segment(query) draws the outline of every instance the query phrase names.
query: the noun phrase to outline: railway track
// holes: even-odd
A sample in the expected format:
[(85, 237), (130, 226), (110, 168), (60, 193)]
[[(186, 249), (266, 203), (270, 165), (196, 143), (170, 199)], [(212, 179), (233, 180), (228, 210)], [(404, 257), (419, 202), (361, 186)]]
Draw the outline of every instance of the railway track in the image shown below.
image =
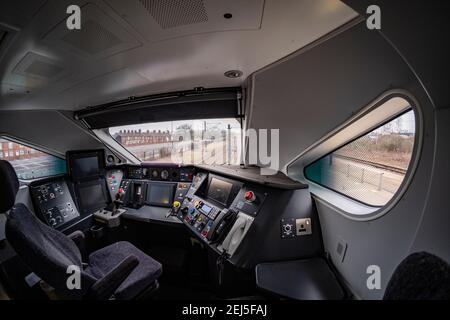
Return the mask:
[(406, 174), (407, 170), (393, 166), (390, 166), (377, 163), (371, 161), (365, 160), (360, 159), (347, 156), (340, 155), (334, 154), (333, 157), (334, 157), (364, 164), (372, 166), (381, 169), (394, 172), (401, 174)]

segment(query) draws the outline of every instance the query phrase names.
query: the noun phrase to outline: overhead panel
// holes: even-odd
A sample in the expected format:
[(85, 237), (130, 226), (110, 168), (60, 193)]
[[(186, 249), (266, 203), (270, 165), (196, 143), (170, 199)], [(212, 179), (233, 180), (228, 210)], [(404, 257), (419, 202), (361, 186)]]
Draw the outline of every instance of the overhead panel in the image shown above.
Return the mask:
[(61, 75), (64, 69), (59, 62), (46, 56), (42, 55), (32, 52), (25, 53), (25, 55), (15, 67), (12, 72), (21, 75), (25, 77), (31, 77), (45, 80), (49, 80), (53, 79), (59, 75)]
[[(1, 83), (1, 94), (4, 99), (18, 99), (26, 97), (35, 92), (37, 88), (41, 87), (52, 81), (55, 81), (61, 79), (69, 74), (70, 72), (61, 61), (54, 59), (42, 54), (30, 51), (25, 53), (24, 55), (8, 74), (4, 78)], [(5, 102), (3, 98), (1, 102)]]
[(264, 0), (229, 0), (225, 1), (209, 0), (133, 0), (129, 1), (117, 0), (103, 0), (108, 4), (143, 36), (147, 41), (154, 42), (179, 37), (203, 33), (217, 32), (235, 30), (256, 30), (260, 28), (261, 24), (264, 5)]
[(31, 94), (31, 89), (23, 86), (20, 86), (4, 82), (3, 82), (1, 83), (0, 84), (0, 104), (5, 102), (7, 101), (11, 102), (12, 101), (16, 101), (24, 98), (30, 94)]
[(88, 79), (82, 81), (62, 91), (59, 95), (63, 101), (67, 99), (74, 99), (77, 105), (83, 105), (88, 103), (88, 101), (95, 101), (98, 103), (101, 101), (118, 99), (129, 96), (134, 95), (136, 88), (139, 88), (148, 84), (149, 80), (141, 76), (137, 73), (127, 68), (122, 69), (107, 73)]
[(44, 41), (76, 54), (86, 59), (101, 59), (139, 46), (142, 44), (135, 39), (119, 24), (94, 4), (89, 3), (81, 8), (81, 12), (82, 22), (80, 30), (69, 30), (66, 25), (66, 20), (62, 16), (62, 21), (44, 36)]
[(0, 19), (0, 24), (7, 25), (14, 28), (23, 28), (39, 11), (48, 0), (1, 0)]

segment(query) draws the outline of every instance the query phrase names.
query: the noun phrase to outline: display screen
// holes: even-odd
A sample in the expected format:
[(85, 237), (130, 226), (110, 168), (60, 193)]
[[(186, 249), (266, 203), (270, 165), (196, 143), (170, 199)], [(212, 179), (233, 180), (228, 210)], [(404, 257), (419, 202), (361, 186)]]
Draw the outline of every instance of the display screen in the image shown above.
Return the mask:
[(201, 208), (201, 209), (204, 213), (209, 214), (212, 209), (212, 208), (207, 205), (203, 204)]
[(83, 211), (87, 211), (99, 209), (105, 206), (107, 200), (103, 188), (101, 181), (97, 182), (99, 183), (94, 184), (84, 185), (80, 185), (78, 188), (78, 192), (80, 204)]
[(148, 184), (147, 195), (147, 203), (150, 205), (168, 207), (172, 205), (174, 193), (174, 184), (158, 183), (152, 183)]
[(231, 191), (233, 186), (232, 184), (218, 179), (216, 178), (212, 178), (210, 182), (208, 190), (207, 195), (208, 198), (216, 201), (221, 204), (226, 205)]
[(73, 176), (79, 178), (84, 178), (89, 177), (96, 176), (100, 174), (99, 162), (98, 157), (94, 156), (92, 157), (78, 158), (74, 159), (72, 164), (73, 168), (72, 167)]

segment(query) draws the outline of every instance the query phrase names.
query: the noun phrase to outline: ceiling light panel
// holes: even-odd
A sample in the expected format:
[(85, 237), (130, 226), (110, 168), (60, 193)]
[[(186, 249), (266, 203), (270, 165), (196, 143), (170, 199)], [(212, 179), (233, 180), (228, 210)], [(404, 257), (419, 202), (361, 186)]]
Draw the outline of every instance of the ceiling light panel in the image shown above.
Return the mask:
[(81, 24), (81, 30), (70, 30), (66, 27), (66, 23), (65, 19), (51, 30), (44, 38), (44, 41), (52, 45), (56, 45), (80, 56), (89, 59), (101, 59), (128, 50), (138, 47), (142, 44), (135, 39), (120, 25), (112, 18), (95, 5), (90, 3), (81, 8), (82, 23)]

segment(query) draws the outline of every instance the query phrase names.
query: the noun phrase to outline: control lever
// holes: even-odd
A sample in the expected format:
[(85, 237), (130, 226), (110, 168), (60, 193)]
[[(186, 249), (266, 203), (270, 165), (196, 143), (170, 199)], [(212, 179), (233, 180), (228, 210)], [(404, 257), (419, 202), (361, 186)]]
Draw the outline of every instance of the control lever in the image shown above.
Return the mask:
[(176, 216), (177, 213), (179, 208), (180, 208), (181, 204), (179, 201), (174, 201), (172, 207), (167, 213), (165, 216), (167, 218), (171, 216)]
[(119, 188), (117, 193), (113, 202), (112, 215), (113, 216), (119, 213), (120, 211), (120, 206), (123, 205), (123, 198), (125, 194), (123, 188)]

